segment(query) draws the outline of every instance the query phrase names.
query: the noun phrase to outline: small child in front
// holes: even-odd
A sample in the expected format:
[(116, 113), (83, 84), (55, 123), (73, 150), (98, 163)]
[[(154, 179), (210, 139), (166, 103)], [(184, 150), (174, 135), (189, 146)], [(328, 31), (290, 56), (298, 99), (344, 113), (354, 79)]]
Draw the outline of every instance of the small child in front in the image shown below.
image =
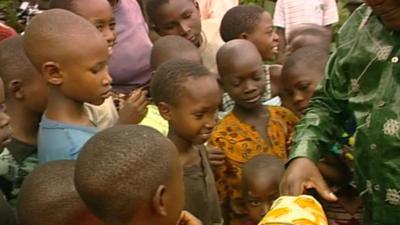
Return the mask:
[(243, 216), (243, 224), (248, 225), (257, 225), (270, 209), (272, 204), (279, 196), (279, 186), (284, 170), (284, 161), (274, 156), (265, 154), (261, 154), (252, 158), (244, 164), (242, 174), (242, 180), (241, 187), (243, 199), (242, 198)]
[(75, 161), (69, 160), (56, 160), (40, 166), (34, 170), (31, 174), (27, 176), (21, 188), (17, 206), (17, 211), (19, 223), (25, 225), (101, 225), (100, 221), (88, 210), (75, 188), (74, 183), (74, 179)]
[(263, 71), (263, 61), (256, 47), (250, 41), (238, 39), (226, 43), (219, 51), (217, 55), (217, 61), (218, 69), (224, 89), (235, 102), (234, 110), (223, 118), (216, 127), (211, 137), (210, 144), (220, 148), (225, 154), (225, 163), (215, 169), (216, 182), (226, 221), (231, 224), (240, 224), (240, 212), (237, 211), (237, 205), (240, 204), (241, 194), (240, 188), (242, 167), (248, 160), (256, 155), (263, 153), (275, 156), (286, 161), (288, 154), (288, 148), (287, 143), (291, 135), (294, 126), (297, 122), (296, 116), (288, 110), (281, 107), (267, 106), (263, 106), (261, 100), (265, 90), (265, 77)]
[[(84, 143), (97, 132), (97, 128), (87, 116), (84, 110), (84, 102), (99, 105), (111, 95), (111, 78), (108, 73), (107, 66), (107, 61), (109, 57), (108, 45), (102, 35), (92, 24), (81, 17), (65, 10), (53, 9), (44, 12), (33, 19), (26, 29), (23, 41), (24, 48), (28, 57), (36, 68), (45, 77), (50, 89), (48, 104), (40, 124), (38, 142), (39, 163), (43, 163), (50, 160), (65, 159), (75, 159)], [(75, 35), (78, 30), (80, 35)]]
[(153, 99), (164, 119), (168, 120), (169, 126), (169, 131), (168, 136), (176, 146), (179, 152), (179, 157), (184, 169), (185, 197), (186, 195), (185, 209), (200, 219), (205, 225), (222, 224), (222, 219), (212, 171), (207, 158), (206, 148), (203, 144), (210, 138), (213, 129), (216, 124), (218, 107), (221, 101), (222, 93), (217, 80), (217, 76), (200, 64), (187, 60), (179, 59), (175, 59), (166, 62), (159, 67), (153, 77), (151, 84), (151, 91)]
[(160, 133), (149, 127), (137, 125), (114, 126), (96, 134), (85, 144), (77, 161), (75, 172), (75, 185), (78, 192), (89, 209), (106, 225), (202, 225), (198, 221), (186, 212), (181, 213), (184, 202), (184, 191), (182, 166), (179, 162), (178, 154), (175, 145)]

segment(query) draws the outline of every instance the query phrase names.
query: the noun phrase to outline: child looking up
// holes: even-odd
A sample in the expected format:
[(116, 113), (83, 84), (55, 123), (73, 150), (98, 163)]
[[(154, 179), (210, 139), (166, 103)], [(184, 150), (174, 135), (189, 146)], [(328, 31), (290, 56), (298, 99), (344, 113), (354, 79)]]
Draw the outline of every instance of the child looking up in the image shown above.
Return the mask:
[(220, 19), (213, 19), (201, 21), (200, 17), (199, 4), (194, 0), (146, 0), (146, 7), (145, 7), (151, 23), (154, 29), (160, 36), (171, 35), (176, 35), (181, 36), (194, 44), (199, 50), (202, 57), (203, 65), (213, 72), (216, 72), (216, 66), (215, 57), (219, 48), (223, 43), (219, 34)]
[(213, 129), (216, 123), (218, 106), (221, 100), (222, 92), (217, 81), (217, 75), (213, 74), (202, 65), (187, 60), (175, 59), (166, 62), (159, 67), (153, 77), (151, 84), (151, 92), (155, 103), (164, 119), (168, 120), (169, 126), (169, 131), (168, 136), (178, 148), (180, 160), (184, 169), (184, 173), (185, 193), (186, 199), (184, 208), (195, 215), (206, 225), (221, 224), (222, 220), (214, 181), (214, 177), (207, 159), (206, 147), (203, 145), (210, 137)]
[(47, 103), (48, 95), (48, 88), (43, 78), (37, 71), (26, 56), (22, 44), (22, 36), (16, 36), (0, 42), (0, 76), (3, 80), (6, 87), (6, 99), (7, 111), (11, 118), (10, 124), (13, 128), (13, 132), (11, 142), (6, 145), (6, 149), (0, 155), (0, 164), (5, 168), (0, 174), (0, 187), (11, 203), (15, 204), (17, 194), (25, 176), (31, 172), (38, 163), (37, 152), (37, 141), (39, 125), (40, 120)]
[(236, 224), (239, 214), (237, 210), (237, 206), (241, 197), (240, 187), (242, 166), (252, 157), (261, 153), (272, 155), (284, 160), (287, 158), (288, 153), (287, 142), (292, 132), (294, 126), (297, 122), (297, 118), (289, 111), (281, 107), (263, 106), (261, 100), (265, 90), (265, 77), (263, 73), (263, 63), (260, 55), (255, 46), (250, 42), (246, 40), (232, 40), (224, 45), (219, 51), (217, 55), (217, 59), (218, 69), (224, 89), (235, 102), (234, 110), (220, 121), (211, 137), (210, 143), (224, 151), (226, 159), (224, 164), (215, 170), (216, 181), (221, 202), (222, 202), (227, 221), (231, 223)]
[[(100, 32), (90, 23), (79, 16), (65, 10), (53, 9), (44, 12), (33, 19), (26, 29), (24, 37), (24, 47), (29, 59), (45, 78), (50, 88), (48, 103), (40, 124), (38, 141), (39, 161), (43, 163), (50, 160), (63, 159), (73, 159), (77, 157), (81, 147), (97, 130), (95, 126), (86, 115), (83, 106), (85, 102), (97, 105), (102, 104), (111, 94), (111, 79), (107, 70), (107, 61), (109, 57), (108, 46)], [(79, 35), (75, 34), (79, 29)]]
[[(141, 89), (138, 89), (130, 94), (132, 95), (124, 100), (124, 107), (121, 107), (119, 116), (112, 97), (105, 99), (104, 103), (99, 106), (96, 106), (91, 104), (85, 103), (85, 110), (90, 120), (94, 122), (98, 128), (103, 129), (115, 125), (120, 117), (120, 121), (130, 121), (133, 123), (137, 123), (142, 119), (146, 112), (147, 98), (146, 96), (147, 92)], [(116, 38), (115, 25), (111, 4), (106, 0), (51, 0), (49, 4), (50, 8), (58, 8), (70, 11), (84, 18), (94, 25), (102, 34), (108, 45), (108, 49), (111, 55)]]
[(243, 220), (245, 225), (257, 225), (270, 209), (272, 204), (279, 196), (279, 184), (284, 171), (284, 161), (277, 158), (277, 157), (264, 154), (260, 154), (252, 158), (244, 164), (242, 174), (242, 181), (241, 186), (243, 199), (242, 202), (245, 216)]
[[(200, 54), (198, 49), (189, 41), (179, 36), (172, 35), (168, 35), (159, 38), (152, 48), (151, 57), (150, 61), (153, 72), (155, 72), (160, 65), (165, 62), (171, 59), (186, 59), (200, 64), (202, 62)], [(168, 132), (168, 122), (163, 118), (162, 118), (156, 105), (152, 104), (147, 106), (147, 111), (146, 115), (143, 119), (139, 124), (149, 126), (159, 131), (164, 135), (167, 136)]]
[(20, 195), (18, 199), (17, 211), (19, 223), (26, 225), (52, 225), (56, 224), (61, 225), (101, 225), (100, 221), (88, 210), (75, 188), (73, 180), (75, 165), (75, 161), (61, 160), (57, 160), (45, 164), (35, 169), (31, 174), (27, 176), (21, 188)]
[[(220, 31), (222, 39), (226, 42), (236, 39), (244, 39), (253, 43), (262, 57), (263, 61), (269, 61), (274, 60), (278, 52), (278, 36), (275, 32), (272, 23), (272, 18), (270, 14), (261, 7), (252, 5), (243, 5), (234, 7), (225, 14), (221, 22)], [(280, 82), (281, 65), (265, 65), (266, 89), (263, 99), (263, 104), (271, 104), (271, 98), (275, 97), (279, 94)], [(222, 111), (229, 112), (234, 108), (234, 102), (225, 92), (224, 96), (223, 107)], [(276, 105), (280, 104), (280, 100), (274, 101)]]
[(184, 203), (182, 169), (174, 144), (155, 130), (144, 126), (134, 125), (112, 127), (100, 132), (91, 138), (85, 145), (77, 161), (75, 173), (75, 185), (80, 195), (90, 210), (106, 225), (164, 225), (189, 224), (197, 225), (198, 223), (186, 223), (182, 220), (177, 223)]

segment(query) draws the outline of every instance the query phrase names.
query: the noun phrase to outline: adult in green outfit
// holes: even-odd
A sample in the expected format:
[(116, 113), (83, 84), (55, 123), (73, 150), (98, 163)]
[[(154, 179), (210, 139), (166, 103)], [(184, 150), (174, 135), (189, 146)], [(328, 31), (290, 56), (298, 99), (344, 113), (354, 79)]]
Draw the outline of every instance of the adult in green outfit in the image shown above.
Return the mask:
[(315, 164), (329, 147), (341, 135), (343, 122), (354, 114), (357, 124), (354, 158), (357, 184), (363, 199), (365, 207), (365, 215), (364, 224), (383, 225), (398, 225), (400, 220), (400, 0), (364, 0), (365, 4), (355, 11), (339, 32), (337, 43), (337, 50), (330, 60), (327, 70), (327, 76), (320, 86), (307, 113), (297, 127), (293, 140), (292, 150), (284, 177), (281, 184), (281, 195), (298, 195), (306, 189), (313, 188), (324, 198), (328, 200), (336, 200), (335, 196), (329, 189), (324, 181)]

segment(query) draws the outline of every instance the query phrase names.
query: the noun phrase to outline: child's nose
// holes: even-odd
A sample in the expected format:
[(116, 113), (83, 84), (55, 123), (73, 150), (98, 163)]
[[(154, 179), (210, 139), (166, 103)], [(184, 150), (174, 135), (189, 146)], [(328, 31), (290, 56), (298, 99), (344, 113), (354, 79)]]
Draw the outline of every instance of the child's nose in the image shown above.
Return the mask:
[(108, 71), (108, 67), (107, 67), (105, 72), (105, 76), (103, 80), (103, 85), (108, 86), (106, 85), (111, 85), (112, 81), (112, 77), (110, 75)]
[(187, 31), (190, 31), (190, 27), (187, 23), (183, 22), (181, 23), (180, 24), (180, 29), (183, 36), (185, 34), (189, 32)]

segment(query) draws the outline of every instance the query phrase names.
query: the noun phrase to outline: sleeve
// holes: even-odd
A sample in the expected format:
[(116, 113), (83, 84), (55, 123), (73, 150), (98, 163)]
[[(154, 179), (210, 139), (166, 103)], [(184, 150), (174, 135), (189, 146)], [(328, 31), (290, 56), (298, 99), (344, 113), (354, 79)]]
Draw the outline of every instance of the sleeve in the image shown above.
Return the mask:
[(284, 3), (285, 5), (284, 0), (278, 0), (275, 6), (275, 8), (273, 20), (273, 25), (276, 27), (285, 28), (285, 20)]
[(327, 3), (326, 8), (324, 12), (323, 25), (326, 26), (336, 23), (339, 21), (339, 18), (337, 4), (335, 0), (327, 0)]
[(321, 154), (320, 149), (326, 149), (334, 143), (343, 130), (342, 126), (344, 121), (350, 116), (348, 105), (349, 81), (342, 69), (343, 57), (340, 57), (339, 49), (330, 59), (327, 70), (327, 77), (319, 87), (313, 99), (310, 107), (307, 113), (296, 127), (290, 156), (288, 162), (297, 157), (306, 157), (315, 161), (319, 160)]

